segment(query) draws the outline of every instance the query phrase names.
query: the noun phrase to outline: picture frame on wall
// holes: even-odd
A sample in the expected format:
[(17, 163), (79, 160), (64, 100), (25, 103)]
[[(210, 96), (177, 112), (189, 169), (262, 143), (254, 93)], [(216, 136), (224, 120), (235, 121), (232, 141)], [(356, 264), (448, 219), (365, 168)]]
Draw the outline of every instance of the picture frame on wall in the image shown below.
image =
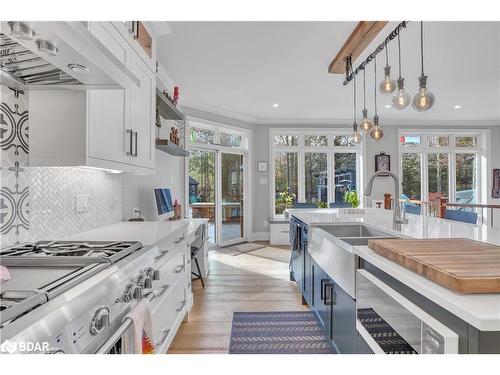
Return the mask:
[(388, 173), (391, 169), (390, 162), (390, 155), (388, 155), (383, 152), (379, 153), (380, 154), (375, 155), (375, 172), (382, 171), (388, 171)]
[(268, 163), (265, 161), (258, 161), (257, 164), (257, 171), (260, 172), (267, 172), (268, 170)]

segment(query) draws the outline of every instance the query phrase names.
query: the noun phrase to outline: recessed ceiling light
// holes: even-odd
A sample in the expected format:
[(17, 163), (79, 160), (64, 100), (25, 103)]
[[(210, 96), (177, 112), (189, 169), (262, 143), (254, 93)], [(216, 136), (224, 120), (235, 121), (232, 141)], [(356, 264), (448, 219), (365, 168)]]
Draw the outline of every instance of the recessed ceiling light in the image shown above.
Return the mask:
[(387, 108), (391, 108), (391, 106), (392, 105), (388, 104), (383, 107)]
[(275, 103), (271, 105), (273, 106), (272, 107), (276, 108), (279, 107), (279, 104)]
[(454, 109), (458, 109), (462, 108), (462, 105), (454, 105), (453, 107)]

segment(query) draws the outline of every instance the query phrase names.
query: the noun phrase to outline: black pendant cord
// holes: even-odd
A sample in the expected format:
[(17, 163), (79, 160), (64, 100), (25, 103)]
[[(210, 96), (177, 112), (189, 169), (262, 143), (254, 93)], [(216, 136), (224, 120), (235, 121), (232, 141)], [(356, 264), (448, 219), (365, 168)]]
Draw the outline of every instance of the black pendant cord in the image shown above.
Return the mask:
[(343, 85), (348, 85), (355, 75), (357, 75), (360, 71), (364, 69), (366, 65), (370, 63), (375, 57), (377, 54), (386, 48), (386, 54), (387, 52), (387, 46), (390, 41), (394, 40), (407, 25), (409, 21), (402, 21), (385, 39), (360, 65), (355, 69), (351, 69), (351, 73), (347, 74), (343, 83)]
[(363, 71), (363, 109), (366, 110), (366, 72), (364, 68)]
[(385, 51), (386, 63), (386, 67), (389, 66), (388, 61), (388, 55), (387, 40), (384, 41), (385, 47)]
[(374, 116), (376, 117), (378, 116), (377, 107), (377, 65), (376, 56), (374, 59)]
[(421, 21), (420, 24), (420, 38), (421, 56), (421, 75), (424, 76), (424, 55), (423, 36), (423, 21)]
[(399, 75), (399, 79), (401, 79), (402, 78), (401, 73), (401, 49), (400, 36), (398, 33), (398, 55), (399, 69), (398, 67)]
[[(356, 78), (354, 75), (353, 84), (353, 102), (354, 106), (353, 111), (353, 115), (354, 119), (353, 128), (354, 131), (357, 131), (356, 116), (357, 109), (356, 100)], [(351, 61), (350, 65), (351, 73), (352, 71), (352, 63)]]

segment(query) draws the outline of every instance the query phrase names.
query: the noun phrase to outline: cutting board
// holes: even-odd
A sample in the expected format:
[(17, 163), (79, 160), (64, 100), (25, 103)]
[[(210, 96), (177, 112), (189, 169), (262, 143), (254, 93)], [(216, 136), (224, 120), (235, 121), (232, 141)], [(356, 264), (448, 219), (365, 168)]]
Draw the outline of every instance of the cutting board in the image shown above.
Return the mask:
[(380, 255), (443, 286), (461, 293), (500, 293), (500, 247), (466, 239), (454, 238), (441, 238), (439, 239), (391, 239), (369, 240), (368, 247)]

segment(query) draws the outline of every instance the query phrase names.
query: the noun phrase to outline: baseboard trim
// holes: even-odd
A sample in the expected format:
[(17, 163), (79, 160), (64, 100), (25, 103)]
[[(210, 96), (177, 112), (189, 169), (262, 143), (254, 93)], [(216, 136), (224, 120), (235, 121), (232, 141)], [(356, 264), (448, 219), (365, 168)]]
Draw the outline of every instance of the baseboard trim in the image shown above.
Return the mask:
[(270, 237), (270, 232), (254, 232), (251, 237), (252, 241), (269, 241)]

